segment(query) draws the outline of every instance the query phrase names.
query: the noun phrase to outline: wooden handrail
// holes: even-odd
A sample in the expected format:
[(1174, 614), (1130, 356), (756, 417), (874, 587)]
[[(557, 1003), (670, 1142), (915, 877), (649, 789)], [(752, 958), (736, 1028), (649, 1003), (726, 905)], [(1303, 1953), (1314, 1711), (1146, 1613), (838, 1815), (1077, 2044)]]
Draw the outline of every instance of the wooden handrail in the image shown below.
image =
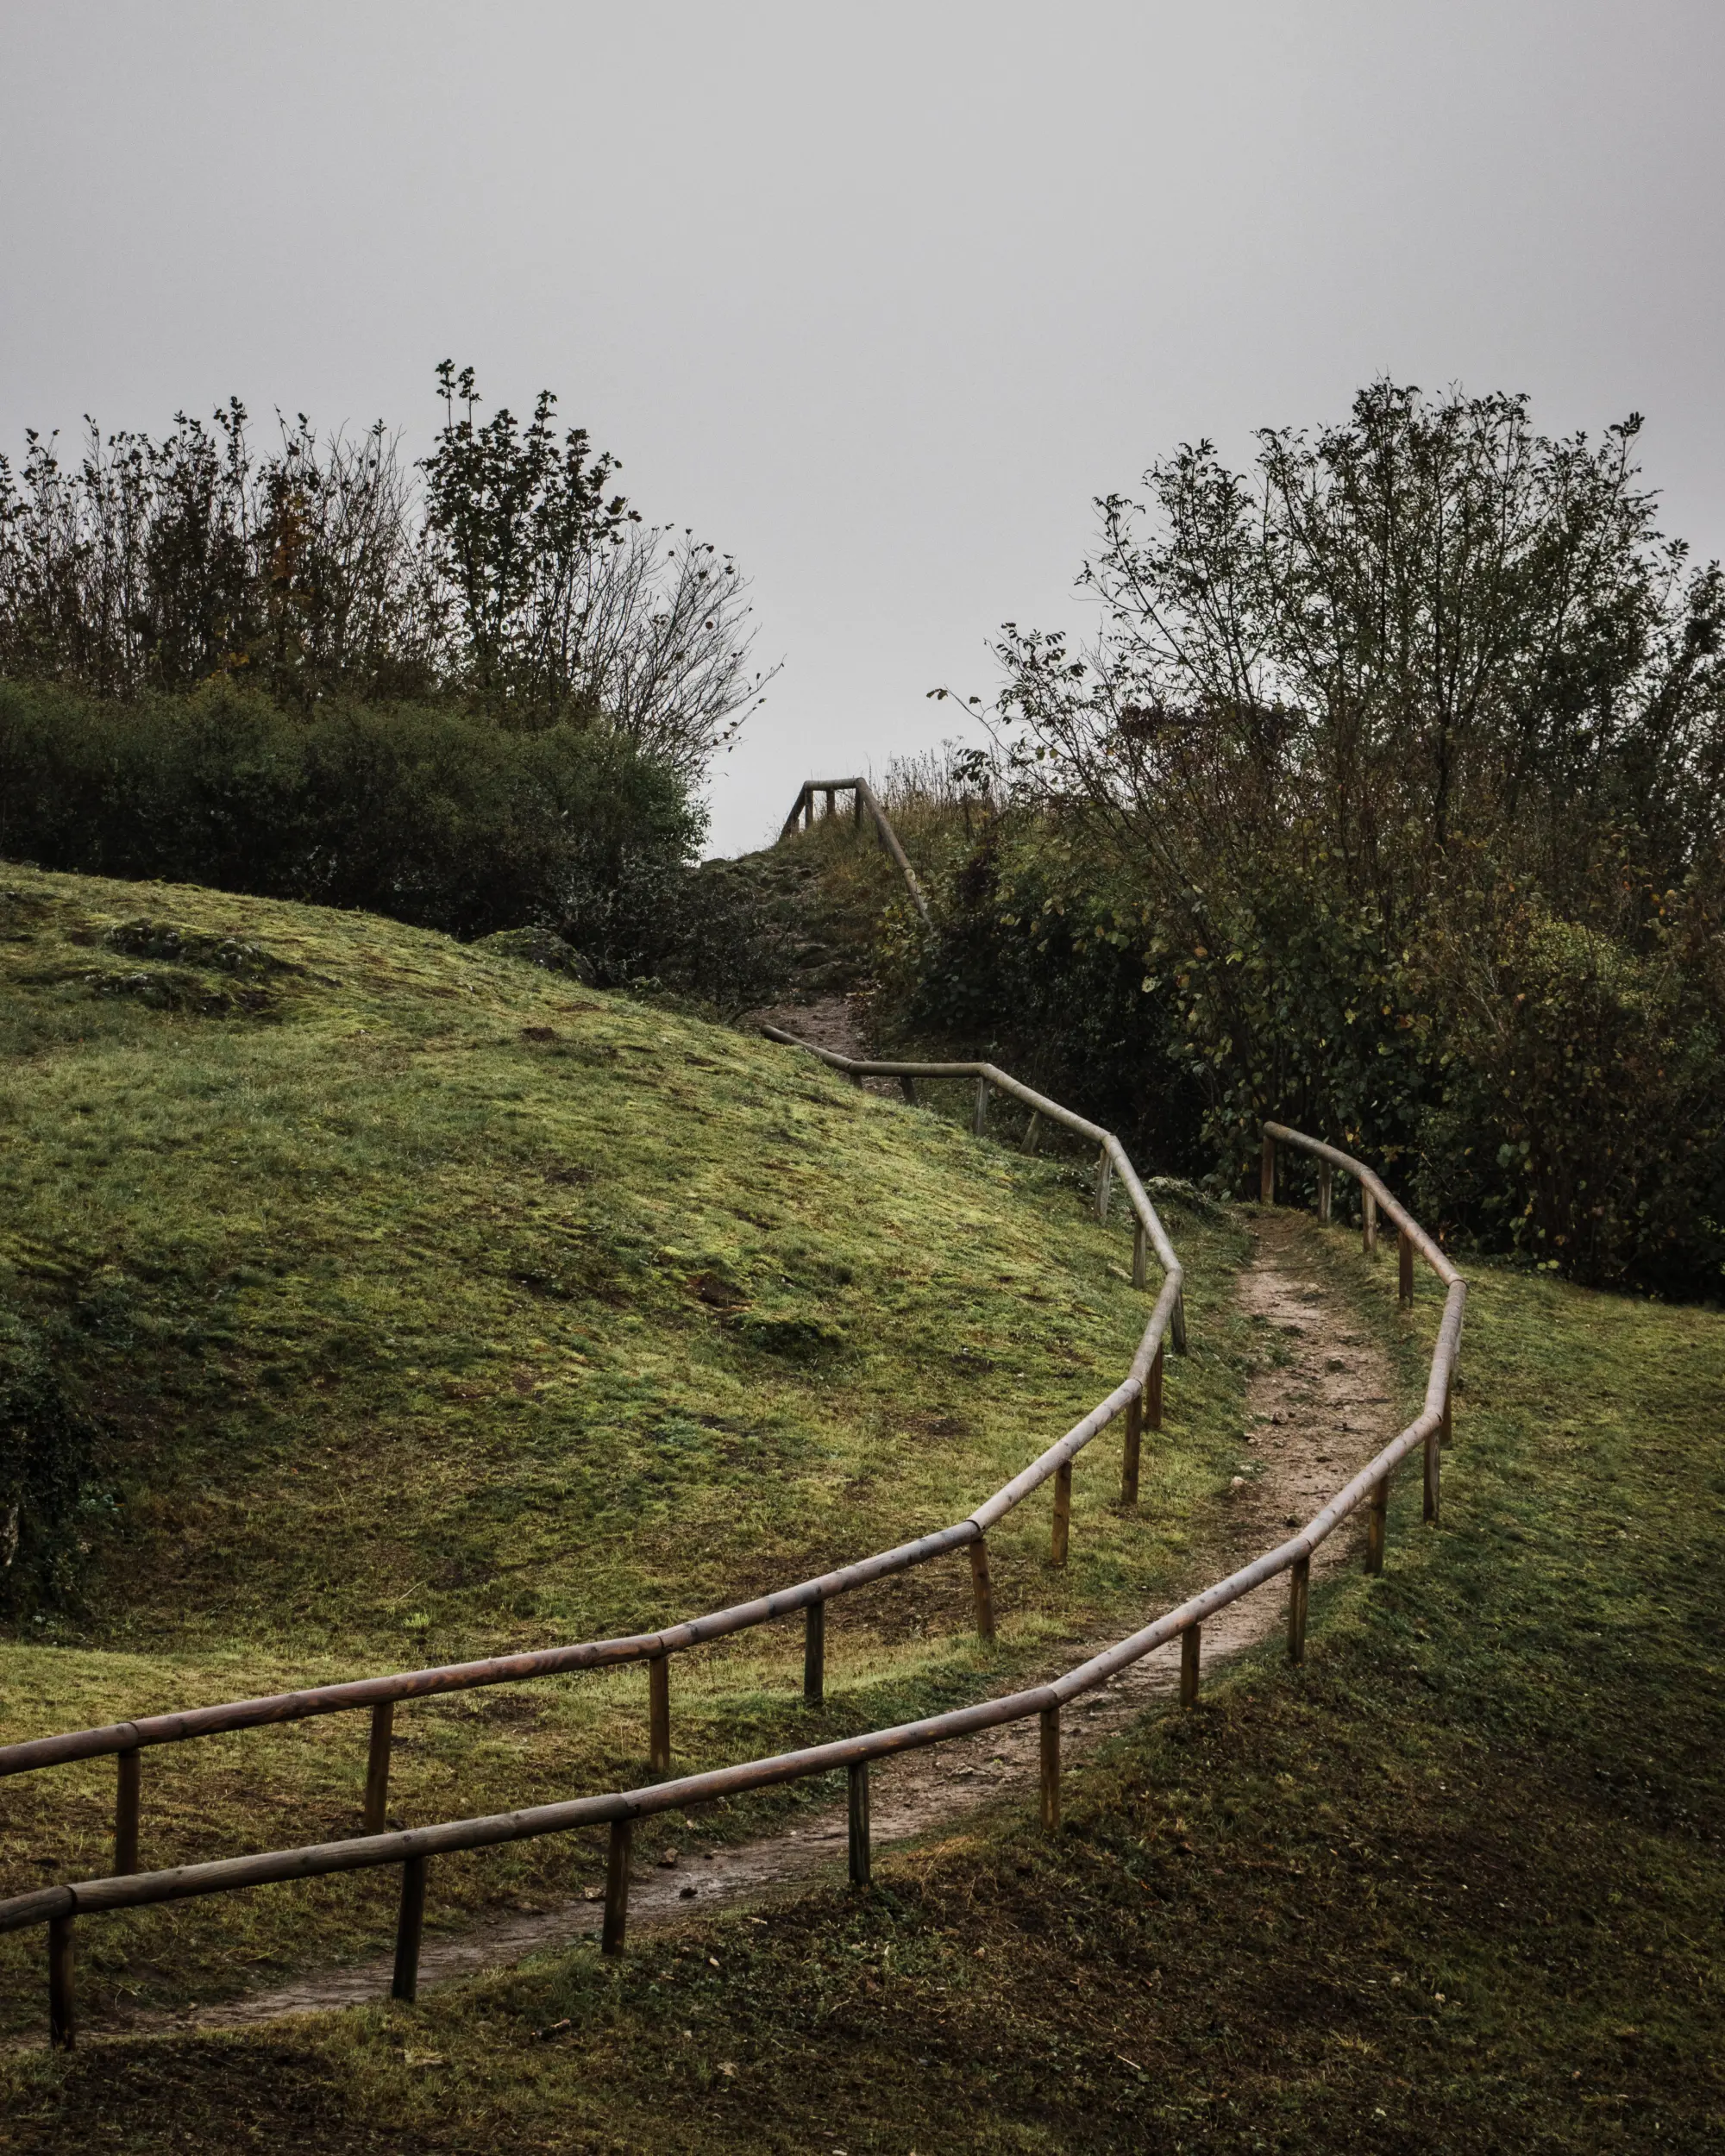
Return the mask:
[[(116, 1796), (116, 1873), (131, 1871), (136, 1862), (139, 1804), (138, 1754), (143, 1749), (344, 1711), (371, 1710), (374, 1720), (363, 1817), (368, 1828), (382, 1826), (387, 1796), (392, 1709), (396, 1702), (643, 1661), (655, 1671), (656, 1701), (662, 1694), (664, 1662), (671, 1654), (798, 1613), (819, 1612), (826, 1601), (969, 1545), (980, 1545), (989, 1527), (1063, 1468), (1122, 1412), (1128, 1417), (1128, 1451), (1135, 1485), (1137, 1442), (1146, 1392), (1152, 1395), (1151, 1428), (1160, 1426), (1159, 1361), (1164, 1337), (1171, 1331), (1176, 1351), (1184, 1352), (1183, 1274), (1164, 1228), (1117, 1138), (988, 1065), (919, 1064), (906, 1067), (926, 1077), (978, 1075), (1101, 1144), (1120, 1177), (1141, 1231), (1154, 1248), (1166, 1274), (1126, 1379), (1075, 1426), (966, 1518), (931, 1533), (767, 1595), (652, 1632), (360, 1679), (148, 1716), (0, 1745), (0, 1777), (102, 1756), (116, 1755), (121, 1764)], [(973, 1580), (979, 1633), (992, 1639), (994, 1616), (985, 1550), (973, 1549)], [(812, 1051), (844, 1069), (862, 1068), (821, 1050)], [(794, 1037), (767, 1028), (775, 1040), (791, 1042)], [(820, 1652), (811, 1634), (810, 1657)]]
[[(910, 1723), (634, 1789), (378, 1835), (39, 1889), (0, 1902), (0, 1933), (46, 1922), (50, 1966), (50, 2042), (72, 2044), (72, 1925), (81, 1915), (396, 1864), (404, 1871), (392, 1992), (401, 2000), (415, 1996), (428, 1857), (607, 1824), (611, 1830), (603, 1952), (620, 1952), (625, 1933), (631, 1822), (637, 1819), (846, 1768), (850, 1776), (850, 1876), (859, 1883), (869, 1878), (869, 1763), (1037, 1715), (1042, 1724), (1042, 1819), (1051, 1831), (1059, 1823), (1059, 1715), (1063, 1708), (1175, 1639), (1183, 1639), (1182, 1707), (1197, 1700), (1197, 1655), (1189, 1651), (1207, 1618), (1286, 1571), (1289, 1576), (1289, 1659), (1304, 1655), (1307, 1589), (1314, 1551), (1362, 1503), (1372, 1503), (1367, 1564), (1376, 1572), (1383, 1563), (1383, 1502), (1390, 1476), (1417, 1444), (1426, 1447), (1426, 1519), (1436, 1519), (1436, 1448), (1446, 1432), (1467, 1283), (1373, 1173), (1346, 1154), (1278, 1124), (1266, 1124), (1266, 1179), (1275, 1189), (1275, 1144), (1292, 1145), (1356, 1176), (1445, 1284), (1445, 1305), (1421, 1413), (1309, 1520), (1302, 1532), (1050, 1683)], [(1101, 1427), (1131, 1380), (1035, 1464), (1072, 1447), (1088, 1422)], [(1166, 1280), (1157, 1306), (1171, 1313), (1181, 1281)], [(983, 1507), (961, 1526), (979, 1526)]]
[[(51, 2041), (70, 2044), (73, 2029), (71, 1927), (77, 1915), (392, 1864), (404, 1867), (392, 1993), (411, 1999), (415, 1993), (428, 1858), (608, 1822), (612, 1835), (602, 1943), (606, 1952), (620, 1951), (625, 1933), (630, 1826), (635, 1819), (846, 1768), (850, 1777), (850, 1877), (869, 1878), (867, 1767), (870, 1762), (1036, 1715), (1041, 1723), (1041, 1818), (1051, 1831), (1059, 1821), (1059, 1714), (1065, 1702), (1090, 1692), (1174, 1638), (1194, 1641), (1208, 1616), (1285, 1571), (1290, 1576), (1289, 1659), (1302, 1659), (1309, 1562), (1316, 1548), (1364, 1501), (1374, 1506), (1367, 1564), (1375, 1571), (1382, 1562), (1383, 1494), (1396, 1467), (1418, 1444), (1426, 1448), (1427, 1520), (1434, 1519), (1434, 1450), (1446, 1429), (1465, 1297), (1465, 1282), (1371, 1172), (1350, 1156), (1281, 1125), (1265, 1125), (1267, 1144), (1289, 1144), (1357, 1175), (1446, 1284), (1445, 1305), (1421, 1413), (1320, 1509), (1299, 1533), (1048, 1684), (911, 1723), (634, 1789), (350, 1840), (44, 1888), (0, 1902), (0, 1933), (45, 1922), (48, 1930)], [(1197, 1698), (1197, 1656), (1182, 1653), (1182, 1703), (1189, 1707)]]
[(900, 871), (913, 900), (925, 924), (930, 922), (930, 912), (925, 893), (882, 804), (866, 779), (856, 777), (805, 781), (780, 832), (781, 842), (788, 837), (801, 820), (811, 828), (814, 820), (814, 796), (825, 793), (830, 814), (834, 812), (835, 796), (841, 792), (852, 792), (855, 800), (855, 819), (859, 824), (865, 807), (872, 817), (879, 836)]

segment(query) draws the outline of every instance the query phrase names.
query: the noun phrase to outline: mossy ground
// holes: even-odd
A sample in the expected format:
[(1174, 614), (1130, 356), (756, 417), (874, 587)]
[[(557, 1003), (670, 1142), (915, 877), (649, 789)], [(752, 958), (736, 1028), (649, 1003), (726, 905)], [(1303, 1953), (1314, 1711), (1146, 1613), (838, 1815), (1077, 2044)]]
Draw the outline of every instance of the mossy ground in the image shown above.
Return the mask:
[[(1088, 1163), (977, 1143), (957, 1123), (969, 1093), (917, 1111), (861, 1094), (790, 1050), (366, 916), (7, 868), (0, 881), (0, 1298), (50, 1328), (70, 1387), (102, 1428), (78, 1599), (0, 1641), (0, 1740), (210, 1700), (661, 1624), (757, 1592), (960, 1518), (1120, 1380), (1148, 1309), (1129, 1282), (1130, 1237), (1088, 1217)], [(1047, 1501), (1029, 1504), (992, 1538), (1000, 1644), (975, 1645), (962, 1556), (834, 1607), (826, 1709), (800, 1706), (800, 1628), (770, 1627), (674, 1664), (673, 1733), (679, 1764), (714, 1764), (950, 1704), (1000, 1686), (1060, 1639), (1135, 1617), (1186, 1578), (1232, 1468), (1251, 1338), (1228, 1300), (1239, 1232), (1196, 1213), (1173, 1222), (1188, 1270), (1193, 1356), (1170, 1367), (1168, 1432), (1137, 1515), (1113, 1506), (1119, 1441), (1105, 1438), (1078, 1468), (1071, 1565), (1046, 1564)], [(399, 1712), (392, 1808), (405, 1821), (511, 1807), (643, 1778), (646, 1679), (630, 1670), (422, 1703)], [(89, 2010), (173, 2004), (305, 1964), (374, 1951), (389, 1934), (392, 1882), (370, 1876), (118, 1919), (85, 1943), (80, 1985)], [(145, 1754), (142, 1859), (151, 1866), (354, 1831), (365, 1748), (364, 1719), (346, 1715)], [(114, 1768), (106, 1761), (0, 1783), (0, 1891), (107, 1869)], [(526, 1843), (449, 1871), (433, 1921), (560, 1898), (597, 1876), (598, 1845)], [(39, 2019), (36, 1940), (0, 1941), (0, 2027)], [(742, 1806), (708, 1830), (743, 1832), (761, 1814)]]
[[(1490, 2152), (1716, 2149), (1725, 2131), (1722, 1568), (1725, 1319), (1574, 1291), (1550, 1281), (1484, 1268), (1475, 1275), (1441, 1526), (1421, 1529), (1414, 1476), (1397, 1493), (1385, 1576), (1346, 1576), (1315, 1593), (1306, 1669), (1243, 1664), (1210, 1687), (1196, 1714), (1146, 1721), (1075, 1782), (1058, 1839), (1001, 1818), (887, 1861), (870, 1895), (824, 1894), (641, 1943), (616, 1965), (586, 1948), (422, 2001), (238, 2037), (161, 2040), (7, 2065), (13, 2147), (152, 2151), (312, 2146), (338, 2151), (807, 2151)], [(1393, 1313), (1393, 1266), (1364, 1267), (1339, 1230), (1317, 1243), (1416, 1372), (1438, 1310), (1426, 1289), (1411, 1325)]]

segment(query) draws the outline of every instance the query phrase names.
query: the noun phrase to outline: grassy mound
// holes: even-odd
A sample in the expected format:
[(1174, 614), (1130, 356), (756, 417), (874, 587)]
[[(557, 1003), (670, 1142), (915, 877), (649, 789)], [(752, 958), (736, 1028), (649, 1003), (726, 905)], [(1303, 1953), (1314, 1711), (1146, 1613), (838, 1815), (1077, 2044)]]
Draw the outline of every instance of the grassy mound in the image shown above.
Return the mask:
[[(1715, 2148), (1725, 2122), (1721, 1634), (1724, 1321), (1494, 1270), (1476, 1276), (1442, 1527), (1423, 1532), (1412, 1476), (1392, 1507), (1390, 1570), (1377, 1583), (1355, 1574), (1318, 1591), (1305, 1670), (1236, 1668), (1190, 1715), (1147, 1722), (1076, 1783), (1057, 1845), (1014, 1817), (884, 1863), (870, 1896), (822, 1895), (640, 1944), (618, 1965), (585, 1950), (422, 2001), (228, 2039), (177, 2038), (6, 2068), (16, 2147), (204, 2150), (232, 2146), (462, 2153), (508, 2146), (582, 2152), (879, 2150), (1414, 2152)], [(1423, 1299), (1411, 1329), (1392, 1311), (1391, 1268), (1364, 1269), (1341, 1236), (1314, 1235), (1413, 1367), (1437, 1307)]]
[[(862, 1094), (795, 1053), (380, 919), (162, 885), (122, 884), (11, 868), (0, 875), (0, 1307), (43, 1340), (89, 1446), (58, 1602), (22, 1595), (0, 1656), (0, 1739), (285, 1686), (653, 1626), (755, 1593), (958, 1518), (1119, 1382), (1149, 1307), (1128, 1284), (1129, 1238), (1088, 1217), (1088, 1163), (976, 1143), (952, 1119)], [(1196, 1218), (1178, 1219), (1195, 1352), (1170, 1370), (1168, 1424), (1137, 1516), (1113, 1508), (1118, 1444), (1106, 1439), (1079, 1465), (1070, 1568), (1046, 1566), (1046, 1506), (1029, 1505), (994, 1537), (999, 1648), (974, 1642), (963, 1557), (835, 1605), (829, 1630), (831, 1700), (816, 1714), (797, 1704), (800, 1628), (756, 1632), (674, 1665), (674, 1740), (680, 1763), (710, 1764), (975, 1696), (1066, 1639), (1134, 1615), (1191, 1574), (1206, 1503), (1229, 1474), (1248, 1344), (1226, 1300), (1238, 1238)], [(401, 1709), (392, 1798), (404, 1821), (517, 1805), (640, 1777), (646, 1746), (644, 1673), (630, 1670)], [(361, 1717), (342, 1717), (146, 1754), (142, 1859), (149, 1865), (319, 1838), (355, 1826), (366, 1736)], [(170, 1999), (377, 1943), (392, 1888), (384, 1879), (206, 1904), (112, 1926), (85, 1954), (89, 1998)], [(107, 1865), (111, 1763), (0, 1783), (5, 1890)], [(569, 1892), (598, 1858), (561, 1844), (528, 1844), (453, 1872), (441, 1912)], [(0, 1956), (9, 2015), (35, 2018), (34, 1942)]]

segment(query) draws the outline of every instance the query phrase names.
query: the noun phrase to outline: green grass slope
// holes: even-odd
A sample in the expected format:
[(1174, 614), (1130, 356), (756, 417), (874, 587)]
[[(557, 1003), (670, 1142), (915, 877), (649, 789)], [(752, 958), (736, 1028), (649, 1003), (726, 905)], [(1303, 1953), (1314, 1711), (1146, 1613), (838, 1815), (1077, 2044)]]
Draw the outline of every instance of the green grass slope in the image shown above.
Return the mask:
[[(1723, 1320), (1490, 1269), (1475, 1277), (1441, 1527), (1421, 1529), (1415, 1477), (1393, 1503), (1389, 1570), (1376, 1583), (1354, 1574), (1315, 1595), (1307, 1668), (1238, 1667), (1190, 1714), (1151, 1720), (1079, 1777), (1057, 1842), (1009, 1818), (884, 1865), (869, 1896), (829, 1894), (637, 1945), (619, 1965), (585, 1950), (422, 2001), (229, 2038), (175, 2038), (5, 2067), (14, 2147), (200, 2152), (236, 2146), (457, 2155), (507, 2147), (606, 2156), (670, 2151), (883, 2152), (1404, 2153), (1714, 2150), (1725, 2134), (1725, 1851)], [(1411, 1327), (1393, 1312), (1393, 1266), (1364, 1267), (1345, 1237), (1313, 1235), (1415, 1371), (1437, 1316), (1425, 1293)]]
[[(75, 1595), (0, 1639), (0, 1740), (210, 1699), (662, 1624), (800, 1577), (958, 1518), (1119, 1382), (1148, 1309), (1129, 1282), (1130, 1237), (1088, 1216), (1088, 1164), (980, 1144), (945, 1115), (865, 1095), (795, 1053), (380, 920), (178, 887), (116, 883), (0, 869), (0, 1306), (39, 1322), (99, 1436)], [(1105, 1439), (1078, 1469), (1071, 1566), (1046, 1565), (1046, 1504), (1027, 1506), (994, 1537), (1000, 1647), (975, 1645), (963, 1557), (836, 1605), (829, 1630), (831, 1701), (814, 1715), (799, 1705), (800, 1627), (759, 1631), (674, 1665), (674, 1739), (680, 1763), (712, 1764), (982, 1694), (1064, 1638), (1136, 1615), (1191, 1574), (1209, 1502), (1227, 1481), (1249, 1344), (1226, 1300), (1238, 1237), (1191, 1216), (1173, 1224), (1189, 1269), (1193, 1357), (1170, 1370), (1169, 1430), (1136, 1516), (1113, 1507), (1119, 1444)], [(399, 1713), (393, 1808), (416, 1821), (542, 1800), (642, 1776), (646, 1679), (632, 1670), (421, 1704)], [(320, 1838), (355, 1826), (366, 1731), (342, 1717), (146, 1754), (142, 1858), (148, 1865)], [(91, 2001), (171, 2002), (307, 1959), (376, 1947), (390, 1889), (382, 1880), (203, 1906), (113, 1926), (85, 1957)], [(3, 1890), (107, 1867), (113, 1768), (104, 1761), (0, 1783)], [(569, 1891), (571, 1850), (535, 1844), (464, 1868), (440, 1915)], [(34, 1947), (0, 1949), (0, 2023), (34, 2019)]]

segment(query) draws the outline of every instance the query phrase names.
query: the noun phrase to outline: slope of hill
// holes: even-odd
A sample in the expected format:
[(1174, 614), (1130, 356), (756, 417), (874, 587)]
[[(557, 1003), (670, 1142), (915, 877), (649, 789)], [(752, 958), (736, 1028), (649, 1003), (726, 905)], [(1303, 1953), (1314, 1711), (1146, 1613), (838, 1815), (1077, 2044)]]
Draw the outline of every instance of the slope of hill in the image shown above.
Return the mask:
[[(1208, 1688), (1196, 1714), (1144, 1722), (1076, 1788), (1057, 1841), (1013, 1809), (882, 1863), (867, 1896), (835, 1890), (637, 1941), (619, 1965), (584, 1947), (421, 2000), (226, 2035), (169, 2034), (53, 2060), (41, 2049), (0, 2065), (13, 2147), (199, 2152), (245, 2147), (442, 2156), (544, 2147), (579, 2156), (937, 2150), (1224, 2156), (1242, 2151), (1406, 2152), (1406, 2155), (1716, 2149), (1725, 2118), (1721, 1518), (1722, 1316), (1590, 1294), (1538, 1276), (1477, 1270), (1441, 1529), (1396, 1521), (1384, 1576), (1342, 1576), (1320, 1593), (1302, 1672), (1242, 1667)], [(1308, 1229), (1339, 1283), (1413, 1363), (1434, 1310), (1422, 1303), (1413, 1338), (1392, 1307), (1393, 1269), (1362, 1265), (1341, 1232)]]
[[(0, 1656), (0, 1739), (310, 1682), (658, 1624), (787, 1581), (959, 1517), (1118, 1381), (1144, 1319), (1125, 1237), (1088, 1216), (1088, 1163), (977, 1143), (950, 1116), (862, 1094), (787, 1050), (387, 921), (179, 888), (9, 869), (0, 874), (0, 1303), (48, 1340), (69, 1399), (95, 1429), (66, 1601), (23, 1607)], [(1169, 1425), (1138, 1514), (1113, 1506), (1115, 1450), (1102, 1444), (1079, 1470), (1071, 1565), (1046, 1564), (1044, 1509), (1014, 1514), (997, 1539), (998, 1648), (975, 1643), (963, 1564), (925, 1569), (834, 1609), (829, 1706), (812, 1714), (797, 1702), (798, 1629), (760, 1631), (677, 1664), (674, 1728), (679, 1759), (704, 1763), (889, 1717), (990, 1688), (1049, 1644), (1145, 1607), (1188, 1570), (1187, 1543), (1232, 1470), (1247, 1334), (1226, 1299), (1238, 1238), (1196, 1215), (1179, 1222), (1195, 1352), (1170, 1374)], [(632, 1671), (417, 1705), (402, 1720), (392, 1801), (415, 1820), (527, 1802), (637, 1773), (645, 1748), (645, 1682)], [(342, 1717), (148, 1754), (143, 1857), (157, 1864), (343, 1831), (354, 1823), (365, 1742), (361, 1719)], [(236, 1941), (256, 1965), (285, 1967), (375, 1930), (369, 1893), (191, 1909), (166, 1928), (115, 1927), (105, 1980), (147, 2001), (232, 1983)], [(105, 1865), (113, 1769), (101, 1762), (0, 1785), (0, 1850), (9, 1887)], [(568, 1888), (568, 1852), (530, 1845), (462, 1870), (455, 1907)], [(27, 2018), (34, 1979), (7, 1984)]]

